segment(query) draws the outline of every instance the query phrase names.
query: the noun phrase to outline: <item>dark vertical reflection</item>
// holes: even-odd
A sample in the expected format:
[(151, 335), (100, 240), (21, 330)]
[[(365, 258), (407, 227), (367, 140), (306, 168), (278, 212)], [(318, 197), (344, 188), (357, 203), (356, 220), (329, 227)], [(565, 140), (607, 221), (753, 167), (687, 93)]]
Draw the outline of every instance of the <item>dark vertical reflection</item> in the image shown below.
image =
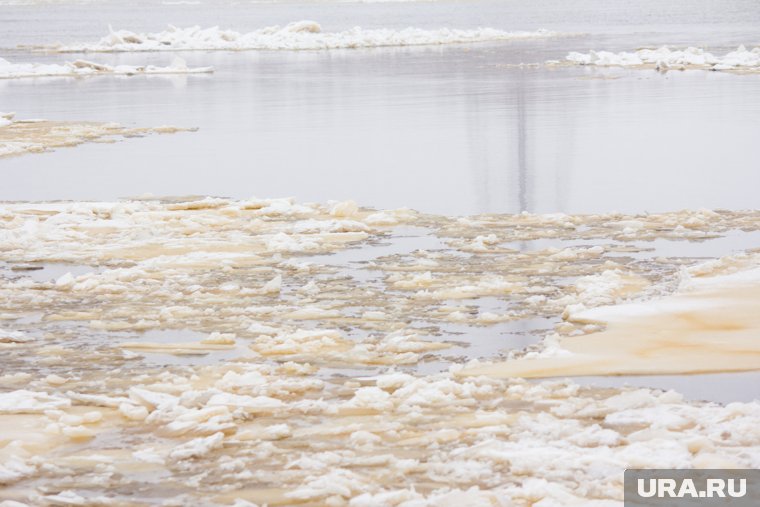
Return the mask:
[(573, 176), (573, 166), (575, 158), (574, 142), (575, 128), (574, 115), (568, 113), (565, 105), (559, 105), (555, 106), (563, 110), (559, 113), (561, 129), (556, 144), (559, 148), (555, 150), (555, 198), (554, 209), (558, 212), (568, 212), (569, 208), (568, 204)]
[(488, 125), (485, 119), (487, 113), (483, 109), (480, 96), (476, 94), (468, 98), (466, 121), (467, 121), (468, 155), (470, 165), (469, 169), (473, 177), (475, 194), (477, 201), (475, 210), (482, 213), (491, 212), (493, 207), (491, 200), (490, 188), (492, 184), (490, 176), (490, 167), (488, 149), (488, 139), (486, 134)]
[(518, 198), (519, 206), (519, 212), (525, 211), (529, 211), (528, 175), (526, 147), (527, 143), (527, 136), (525, 102), (525, 84), (524, 73), (521, 69), (517, 82), (517, 143)]

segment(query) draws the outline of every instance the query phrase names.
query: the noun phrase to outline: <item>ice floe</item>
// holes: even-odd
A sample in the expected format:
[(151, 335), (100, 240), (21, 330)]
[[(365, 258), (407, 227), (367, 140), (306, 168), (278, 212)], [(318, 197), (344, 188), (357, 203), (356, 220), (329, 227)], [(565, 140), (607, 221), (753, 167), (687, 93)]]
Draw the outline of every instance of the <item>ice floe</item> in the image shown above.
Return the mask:
[(0, 127), (4, 127), (12, 124), (15, 113), (12, 113), (0, 112)]
[(56, 409), (69, 406), (72, 403), (66, 398), (51, 395), (41, 392), (33, 392), (26, 390), (18, 390), (2, 393), (0, 393), (0, 413), (7, 414), (41, 413), (47, 410)]
[(22, 63), (12, 63), (0, 57), (0, 79), (40, 77), (78, 77), (102, 75), (113, 75), (130, 76), (134, 75), (179, 74), (209, 73), (213, 72), (213, 67), (202, 67), (190, 68), (182, 58), (175, 58), (169, 66), (163, 67), (152, 65), (133, 66), (129, 65), (111, 65), (83, 60), (76, 60), (62, 64)]
[(434, 30), (417, 28), (393, 29), (364, 29), (357, 27), (341, 32), (323, 32), (319, 23), (304, 20), (290, 23), (284, 26), (272, 26), (245, 33), (222, 29), (218, 27), (202, 28), (198, 26), (183, 28), (169, 26), (166, 31), (155, 33), (137, 33), (127, 30), (114, 30), (109, 27), (110, 32), (98, 42), (50, 45), (44, 49), (62, 52), (107, 52), (205, 50), (305, 50), (432, 45), (512, 40), (551, 37), (559, 34), (547, 30), (525, 31), (505, 31), (492, 28), (460, 29), (443, 28)]
[[(14, 119), (14, 113), (0, 113), (0, 157), (10, 156), (50, 151), (56, 148), (76, 146), (88, 142), (112, 143), (127, 137), (136, 137), (151, 134), (164, 134), (196, 130), (191, 128), (164, 126), (150, 128), (134, 127), (127, 127), (114, 123), (53, 121), (47, 120), (20, 120)], [(62, 286), (69, 282), (65, 275), (62, 279)]]
[[(760, 332), (760, 319), (756, 310), (756, 302), (760, 296), (760, 256), (741, 256), (745, 268), (728, 274), (719, 272), (697, 279), (690, 278), (673, 295), (646, 301), (595, 307), (588, 310), (583, 304), (567, 307), (564, 317), (574, 323), (604, 325), (604, 331), (564, 337), (552, 336), (543, 352), (497, 364), (478, 364), (464, 370), (469, 374), (484, 374), (527, 377), (550, 377), (570, 375), (607, 375), (611, 374), (646, 375), (760, 370), (760, 346), (756, 338)], [(700, 272), (699, 265), (692, 270)]]
[(627, 52), (591, 51), (587, 53), (572, 52), (567, 55), (566, 61), (574, 64), (605, 67), (643, 67), (654, 68), (661, 71), (693, 69), (704, 69), (716, 71), (752, 71), (760, 68), (760, 47), (749, 49), (742, 45), (735, 50), (719, 56), (698, 47), (689, 47), (685, 49), (671, 49), (666, 46), (655, 49), (641, 49), (634, 52)]
[(23, 343), (32, 341), (34, 338), (23, 332), (19, 331), (6, 331), (0, 328), (0, 343)]

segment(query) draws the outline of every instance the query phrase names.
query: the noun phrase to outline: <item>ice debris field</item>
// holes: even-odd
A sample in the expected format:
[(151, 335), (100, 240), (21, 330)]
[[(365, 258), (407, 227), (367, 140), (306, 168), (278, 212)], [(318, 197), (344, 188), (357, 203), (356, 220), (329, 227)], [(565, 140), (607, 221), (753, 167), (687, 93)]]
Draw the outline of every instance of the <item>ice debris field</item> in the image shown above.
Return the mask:
[[(4, 356), (0, 384), (0, 496), (9, 505), (235, 505), (434, 506), (487, 505), (520, 506), (622, 506), (623, 469), (630, 467), (760, 467), (760, 402), (713, 404), (654, 389), (582, 387), (562, 377), (607, 361), (607, 374), (619, 373), (620, 356), (603, 352), (635, 341), (660, 325), (660, 313), (697, 311), (729, 294), (739, 302), (734, 326), (712, 345), (711, 358), (727, 352), (758, 324), (750, 308), (758, 289), (758, 253), (750, 251), (707, 261), (699, 255), (670, 257), (655, 246), (667, 241), (697, 247), (728, 235), (760, 231), (760, 211), (689, 211), (655, 214), (437, 216), (404, 209), (381, 211), (363, 208), (353, 202), (299, 203), (291, 199), (232, 199), (198, 197), (94, 202), (21, 202), (0, 204), (0, 346)], [(557, 359), (549, 379), (526, 381), (503, 371)], [(669, 373), (689, 372), (692, 365), (669, 351)], [(597, 339), (594, 362), (574, 344)], [(760, 354), (753, 350), (740, 368), (760, 370)], [(618, 334), (636, 314), (635, 336)], [(736, 368), (716, 360), (703, 363), (720, 371)], [(695, 334), (710, 329), (711, 322), (691, 322)]]

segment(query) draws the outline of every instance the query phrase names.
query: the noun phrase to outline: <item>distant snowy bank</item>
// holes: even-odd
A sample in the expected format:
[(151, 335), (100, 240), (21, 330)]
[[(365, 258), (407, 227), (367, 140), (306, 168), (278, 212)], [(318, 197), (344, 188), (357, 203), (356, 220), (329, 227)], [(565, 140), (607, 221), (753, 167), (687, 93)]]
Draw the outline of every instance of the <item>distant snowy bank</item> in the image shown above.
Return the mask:
[(700, 48), (692, 47), (681, 50), (672, 50), (665, 46), (658, 49), (643, 49), (633, 52), (622, 52), (616, 53), (605, 51), (591, 51), (587, 53), (572, 52), (567, 55), (566, 61), (579, 65), (600, 66), (608, 67), (612, 66), (625, 67), (653, 67), (659, 70), (682, 70), (690, 68), (713, 70), (717, 71), (736, 70), (755, 70), (760, 69), (760, 47), (749, 50), (742, 45), (734, 51), (729, 52), (723, 56), (717, 56)]
[(16, 63), (0, 58), (0, 79), (59, 76), (66, 77), (71, 76), (75, 77), (108, 74), (117, 75), (162, 74), (213, 73), (213, 67), (189, 68), (184, 60), (176, 57), (169, 67), (161, 67), (150, 65), (139, 66), (121, 65), (114, 66), (82, 60), (78, 60), (61, 64)]
[(359, 27), (340, 32), (323, 32), (319, 24), (312, 21), (297, 21), (284, 26), (272, 26), (245, 33), (213, 27), (204, 29), (197, 26), (185, 28), (171, 26), (165, 31), (154, 33), (137, 33), (126, 30), (114, 30), (109, 27), (110, 33), (97, 42), (47, 46), (43, 49), (61, 52), (118, 52), (141, 51), (222, 50), (306, 50), (431, 45), (551, 37), (559, 34), (546, 30), (509, 32), (490, 28), (481, 28), (466, 30), (444, 28), (431, 30), (417, 28), (393, 29), (363, 29)]

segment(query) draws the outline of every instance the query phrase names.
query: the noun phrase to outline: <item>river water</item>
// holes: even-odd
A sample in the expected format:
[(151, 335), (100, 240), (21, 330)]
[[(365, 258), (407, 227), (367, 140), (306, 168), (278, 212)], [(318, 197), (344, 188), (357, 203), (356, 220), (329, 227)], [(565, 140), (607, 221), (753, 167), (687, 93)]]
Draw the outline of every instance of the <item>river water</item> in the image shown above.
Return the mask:
[(84, 56), (34, 53), (17, 45), (95, 41), (107, 33), (109, 22), (116, 30), (161, 31), (167, 24), (213, 26), (244, 31), (304, 19), (316, 20), (326, 32), (362, 28), (472, 28), (484, 26), (506, 30), (546, 29), (574, 35), (543, 39), (440, 46), (319, 51), (199, 52), (83, 55), (99, 62), (167, 65), (178, 55), (192, 66), (214, 65), (214, 75), (24, 79), (0, 81), (0, 110), (16, 112), (19, 118), (108, 121), (137, 126), (173, 125), (200, 128), (197, 132), (127, 140), (113, 145), (90, 144), (45, 154), (1, 160), (0, 200), (107, 199), (151, 193), (156, 195), (291, 196), (308, 201), (351, 198), (362, 204), (382, 208), (405, 206), (447, 215), (486, 212), (637, 212), (697, 208), (757, 208), (760, 153), (754, 146), (760, 134), (760, 89), (757, 76), (699, 71), (658, 73), (654, 70), (524, 67), (510, 65), (560, 59), (572, 50), (634, 50), (643, 46), (700, 46), (717, 53), (760, 43), (760, 4), (751, 0), (647, 1), (619, 3), (590, 0), (569, 3), (559, 0), (528, 1), (336, 2), (35, 2), (4, 0), (0, 8), (0, 55), (14, 62), (59, 62)]

